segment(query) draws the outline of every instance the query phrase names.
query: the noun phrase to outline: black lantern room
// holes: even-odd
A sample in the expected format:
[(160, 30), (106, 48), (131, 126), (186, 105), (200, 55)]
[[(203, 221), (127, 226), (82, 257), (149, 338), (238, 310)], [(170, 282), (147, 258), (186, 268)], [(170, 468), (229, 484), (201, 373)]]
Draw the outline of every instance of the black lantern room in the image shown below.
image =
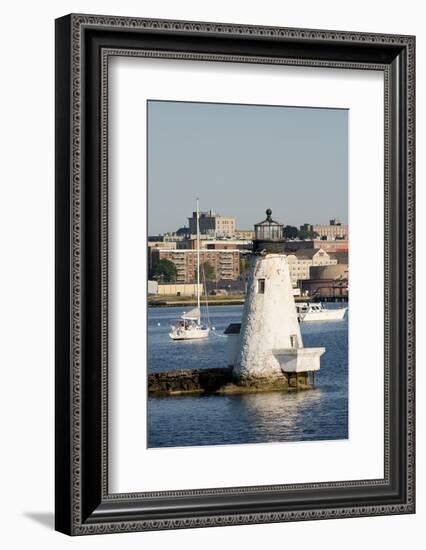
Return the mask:
[(266, 212), (267, 218), (263, 221), (255, 224), (255, 230), (254, 251), (257, 252), (261, 252), (282, 253), (284, 250), (284, 244), (283, 225), (277, 222), (272, 219), (272, 210), (267, 208)]

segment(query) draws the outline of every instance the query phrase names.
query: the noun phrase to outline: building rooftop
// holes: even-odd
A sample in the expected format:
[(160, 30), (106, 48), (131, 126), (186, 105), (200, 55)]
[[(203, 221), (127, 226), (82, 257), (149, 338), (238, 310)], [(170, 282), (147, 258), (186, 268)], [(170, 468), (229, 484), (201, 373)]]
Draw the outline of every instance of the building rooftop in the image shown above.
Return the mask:
[(341, 264), (348, 264), (348, 253), (346, 252), (333, 252), (329, 254), (331, 258), (336, 259), (337, 259), (338, 263)]
[(291, 253), (288, 255), (293, 255), (297, 257), (299, 259), (312, 259), (315, 255), (321, 251), (325, 254), (329, 255), (328, 254), (328, 253), (320, 248), (318, 249), (305, 248), (301, 248)]

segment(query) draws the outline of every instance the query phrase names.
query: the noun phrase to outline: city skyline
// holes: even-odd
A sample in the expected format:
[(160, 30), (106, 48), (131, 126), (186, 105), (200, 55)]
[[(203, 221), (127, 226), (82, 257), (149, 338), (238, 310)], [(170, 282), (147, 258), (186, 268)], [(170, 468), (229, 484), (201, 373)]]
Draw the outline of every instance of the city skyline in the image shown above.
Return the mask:
[[(330, 219), (324, 223), (317, 223), (316, 220), (310, 220), (303, 223), (289, 224), (291, 223), (284, 223), (280, 220), (276, 218), (272, 211), (272, 216), (276, 221), (280, 223), (284, 226), (290, 226), (295, 227), (300, 230), (303, 225), (308, 224), (313, 226), (316, 225), (329, 225)], [(154, 236), (173, 235), (178, 229), (182, 229), (184, 227), (188, 228), (188, 215), (184, 219), (184, 223), (172, 230), (161, 231), (154, 233), (149, 233), (149, 236)], [(236, 231), (254, 231), (254, 225), (259, 222), (266, 218), (266, 212), (265, 215), (251, 224), (249, 227), (243, 227), (238, 224), (238, 218), (236, 218), (236, 223), (235, 225)], [(212, 210), (212, 215), (227, 217), (233, 217), (232, 214), (227, 214), (224, 216), (221, 212), (217, 212)], [(342, 225), (347, 225), (347, 223), (342, 221), (342, 220), (339, 216), (335, 216), (334, 220), (335, 219), (340, 221)], [(210, 210), (199, 211), (201, 212), (210, 212)]]
[(195, 199), (199, 197), (201, 211), (213, 211), (222, 216), (235, 216), (237, 229), (252, 230), (254, 224), (264, 219), (266, 208), (272, 208), (274, 219), (285, 225), (328, 224), (330, 219), (336, 218), (346, 225), (348, 217), (348, 110), (334, 109), (157, 101), (148, 101), (148, 233), (152, 235), (170, 233), (188, 224), (188, 218), (195, 209)]
[[(316, 225), (329, 225), (329, 223), (333, 218), (324, 222), (319, 223), (315, 220), (306, 221), (302, 223), (298, 223), (294, 224), (284, 223), (275, 216), (273, 211), (272, 216), (274, 220), (280, 223), (284, 226), (293, 226), (300, 230), (303, 225), (308, 224), (313, 226)], [(161, 231), (154, 233), (149, 232), (149, 236), (157, 236), (170, 235), (175, 233), (179, 229), (184, 227), (188, 228), (188, 216), (186, 216), (183, 223), (174, 229), (170, 230)], [(238, 222), (238, 218), (236, 218), (236, 231), (254, 231), (254, 225), (259, 222), (266, 218), (266, 213), (264, 213), (264, 216), (253, 222), (250, 226), (246, 227), (241, 226)], [(233, 217), (233, 214), (222, 214), (222, 212), (219, 212), (208, 209), (209, 210), (199, 210), (204, 213), (211, 211), (212, 215), (227, 217)], [(334, 219), (340, 221), (342, 225), (347, 225), (347, 223), (343, 222), (342, 218), (338, 216), (334, 216)]]

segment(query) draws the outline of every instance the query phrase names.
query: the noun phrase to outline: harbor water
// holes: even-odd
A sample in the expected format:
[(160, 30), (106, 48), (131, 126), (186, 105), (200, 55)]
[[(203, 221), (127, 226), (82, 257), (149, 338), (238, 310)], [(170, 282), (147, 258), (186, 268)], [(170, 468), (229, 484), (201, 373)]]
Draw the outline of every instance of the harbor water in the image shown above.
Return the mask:
[[(232, 395), (195, 395), (148, 398), (148, 447), (173, 447), (317, 440), (348, 439), (348, 311), (342, 321), (301, 323), (303, 343), (307, 347), (326, 347), (326, 352), (321, 358), (321, 370), (315, 374), (315, 390), (283, 393), (279, 392)], [(209, 306), (211, 324), (215, 329), (206, 340), (172, 341), (168, 335), (170, 321), (179, 317), (186, 308), (181, 307), (161, 308), (148, 308), (148, 373), (172, 370), (208, 368), (226, 366), (226, 338), (222, 334), (229, 323), (241, 321), (242, 306)], [(344, 304), (326, 304), (327, 308), (342, 307)]]

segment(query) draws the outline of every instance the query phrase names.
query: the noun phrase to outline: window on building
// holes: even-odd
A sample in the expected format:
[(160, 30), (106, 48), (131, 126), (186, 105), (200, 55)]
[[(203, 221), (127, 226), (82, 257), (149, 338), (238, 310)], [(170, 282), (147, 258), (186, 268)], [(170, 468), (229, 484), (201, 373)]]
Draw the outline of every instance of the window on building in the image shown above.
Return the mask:
[(298, 348), (298, 340), (297, 335), (290, 335), (290, 345), (292, 349)]
[(257, 290), (259, 294), (264, 294), (265, 292), (265, 279), (258, 279), (257, 284)]

